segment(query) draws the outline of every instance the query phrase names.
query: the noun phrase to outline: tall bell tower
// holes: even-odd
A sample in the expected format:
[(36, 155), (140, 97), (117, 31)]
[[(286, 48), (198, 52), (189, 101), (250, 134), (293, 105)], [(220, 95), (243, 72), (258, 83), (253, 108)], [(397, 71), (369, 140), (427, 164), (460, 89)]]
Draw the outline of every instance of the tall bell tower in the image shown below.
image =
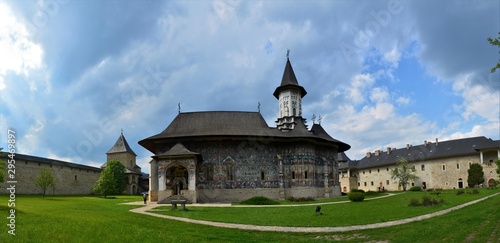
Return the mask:
[(299, 85), (295, 75), (291, 64), (289, 60), (289, 55), (287, 52), (287, 60), (284, 72), (280, 86), (276, 88), (273, 94), (279, 101), (279, 115), (276, 122), (278, 129), (284, 132), (286, 132), (294, 129), (296, 124), (300, 122), (305, 125), (305, 120), (302, 116), (302, 111), (301, 100), (307, 93), (303, 87)]

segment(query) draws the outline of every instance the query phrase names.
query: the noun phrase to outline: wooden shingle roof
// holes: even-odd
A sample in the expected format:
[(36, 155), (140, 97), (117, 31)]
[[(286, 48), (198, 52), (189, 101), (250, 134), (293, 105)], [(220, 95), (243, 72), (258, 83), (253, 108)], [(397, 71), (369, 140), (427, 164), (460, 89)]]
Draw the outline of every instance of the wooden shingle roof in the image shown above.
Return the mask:
[(136, 155), (130, 147), (128, 143), (123, 135), (123, 133), (122, 132), (114, 145), (106, 154), (119, 153), (123, 152), (127, 152), (132, 154), (136, 156)]
[(309, 131), (302, 123), (298, 123), (294, 129), (288, 132), (283, 132), (275, 128), (270, 128), (267, 124), (262, 116), (259, 112), (223, 111), (212, 111), (210, 112), (197, 112), (179, 113), (165, 130), (158, 134), (139, 141), (139, 144), (154, 153), (155, 151), (154, 142), (162, 140), (176, 140), (182, 138), (209, 137), (219, 137), (223, 136), (242, 137), (292, 138), (307, 138), (334, 144), (339, 147), (339, 153), (349, 149), (349, 145), (334, 139), (328, 135), (321, 126), (316, 124), (314, 131)]
[(301, 86), (299, 84), (295, 75), (289, 59), (287, 59), (287, 62), (285, 68), (280, 86), (276, 88), (273, 94), (278, 100), (279, 98), (279, 94), (283, 89), (288, 88), (295, 88), (299, 90), (300, 90), (301, 96), (302, 97), (304, 97), (307, 93), (305, 89)]

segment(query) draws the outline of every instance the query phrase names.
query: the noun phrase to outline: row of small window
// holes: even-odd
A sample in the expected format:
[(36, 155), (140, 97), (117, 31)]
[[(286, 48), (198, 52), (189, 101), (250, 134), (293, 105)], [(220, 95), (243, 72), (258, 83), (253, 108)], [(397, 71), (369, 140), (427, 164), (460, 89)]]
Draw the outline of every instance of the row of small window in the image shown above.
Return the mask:
[[(372, 170), (370, 169), (369, 168), (368, 173), (372, 173)], [(386, 171), (389, 171), (389, 169), (387, 166)], [(380, 172), (380, 169), (377, 169), (377, 172)], [(363, 174), (365, 174), (365, 171), (362, 171)]]
[[(421, 171), (425, 171), (425, 166), (423, 163), (421, 166)], [(460, 164), (457, 163), (456, 165), (456, 169), (460, 169)], [(445, 171), (446, 169), (446, 165), (442, 165), (442, 170)], [(371, 173), (372, 172), (371, 168), (369, 171), (368, 169), (368, 173)], [(386, 171), (389, 171), (389, 169), (387, 166)], [(380, 172), (380, 169), (377, 169), (377, 172)], [(415, 169), (416, 169), (414, 165), (412, 168)], [(363, 174), (365, 174), (365, 171), (362, 171)], [(469, 167), (471, 164), (471, 162), (469, 162)]]
[[(388, 180), (386, 180), (386, 185), (389, 185), (390, 183), (390, 181)], [(374, 182), (372, 180), (370, 183), (371, 186), (374, 186)], [(364, 182), (364, 186), (367, 186), (367, 182)], [(358, 182), (358, 186), (361, 186), (361, 184), (362, 183)]]

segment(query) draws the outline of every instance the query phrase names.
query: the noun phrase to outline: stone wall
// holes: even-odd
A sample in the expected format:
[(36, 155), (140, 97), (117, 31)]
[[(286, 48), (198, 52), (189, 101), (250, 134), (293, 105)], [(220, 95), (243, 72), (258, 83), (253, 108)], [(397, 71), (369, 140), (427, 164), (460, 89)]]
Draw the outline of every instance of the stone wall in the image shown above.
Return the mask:
[[(56, 181), (56, 185), (54, 189), (47, 190), (46, 195), (64, 195), (87, 194), (91, 194), (93, 186), (98, 179), (99, 178), (101, 169), (93, 167), (44, 158), (16, 154), (15, 159), (15, 168), (16, 194), (41, 194), (42, 192), (40, 188), (35, 183), (36, 178), (40, 175), (40, 171), (42, 168), (47, 169), (51, 172)], [(6, 154), (0, 154), (0, 160), (7, 162)], [(5, 189), (6, 183), (4, 182), (1, 186), (3, 189), (2, 193), (6, 193)]]

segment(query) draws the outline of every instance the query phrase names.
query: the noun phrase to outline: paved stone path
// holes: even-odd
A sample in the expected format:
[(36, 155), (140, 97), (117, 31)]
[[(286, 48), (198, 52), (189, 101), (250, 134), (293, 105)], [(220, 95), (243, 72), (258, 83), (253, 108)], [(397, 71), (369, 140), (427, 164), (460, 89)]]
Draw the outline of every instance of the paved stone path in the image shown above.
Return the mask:
[[(499, 195), (500, 193), (497, 193), (466, 203), (447, 209), (432, 213), (418, 216), (410, 218), (386, 222), (363, 225), (344, 226), (336, 227), (298, 227), (276, 226), (265, 226), (229, 223), (217, 222), (193, 219), (163, 215), (147, 212), (152, 209), (159, 206), (167, 206), (164, 204), (150, 203), (143, 207), (132, 209), (131, 212), (143, 214), (161, 218), (205, 225), (227, 228), (250, 230), (265, 231), (294, 232), (340, 232), (387, 227), (399, 225), (423, 220), (442, 215), (465, 207), (485, 200), (492, 197)], [(231, 206), (228, 204), (211, 204), (211, 206)], [(136, 205), (143, 202), (133, 202), (132, 204)], [(279, 205), (282, 206), (294, 206), (292, 205)], [(208, 206), (207, 204), (202, 206)]]

